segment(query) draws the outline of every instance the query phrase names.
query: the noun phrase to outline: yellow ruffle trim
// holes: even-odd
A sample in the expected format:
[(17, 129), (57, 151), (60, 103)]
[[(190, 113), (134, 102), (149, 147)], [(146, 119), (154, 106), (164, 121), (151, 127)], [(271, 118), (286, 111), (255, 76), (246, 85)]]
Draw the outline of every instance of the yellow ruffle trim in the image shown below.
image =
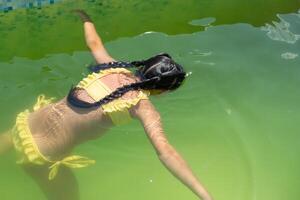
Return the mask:
[[(12, 132), (13, 140), (15, 148), (18, 153), (19, 158), (17, 161), (18, 164), (32, 163), (38, 165), (43, 165), (47, 163), (53, 163), (49, 168), (50, 170), (48, 179), (51, 180), (55, 178), (58, 172), (60, 166), (63, 165), (70, 168), (80, 168), (88, 166), (96, 162), (85, 157), (75, 155), (66, 157), (62, 160), (58, 161), (53, 161), (45, 157), (39, 150), (31, 134), (27, 120), (30, 113), (29, 110), (26, 110), (17, 115), (16, 124), (14, 127)], [(42, 107), (51, 103), (53, 99), (46, 99), (44, 95), (39, 95), (37, 102), (34, 107), (34, 111)]]
[(104, 112), (109, 113), (119, 111), (124, 111), (124, 109), (127, 109), (135, 105), (142, 99), (148, 99), (149, 93), (148, 91), (139, 91), (139, 93), (137, 97), (130, 99), (126, 99), (120, 98), (116, 99), (109, 103), (102, 105), (102, 107), (104, 110)]
[(36, 145), (33, 141), (33, 139), (28, 126), (27, 119), (29, 114), (29, 110), (26, 110), (18, 115), (16, 120), (16, 124), (13, 130), (13, 139), (14, 145), (20, 157), (17, 162), (19, 164), (27, 163), (31, 163), (39, 165), (42, 165), (46, 163), (46, 159), (44, 157), (39, 151)]
[[(147, 99), (150, 94), (150, 92), (145, 90), (140, 90), (137, 96), (137, 97), (130, 99), (124, 99), (121, 97), (101, 106), (104, 112), (104, 113), (109, 115), (114, 124), (118, 125), (126, 123), (131, 119), (130, 115), (128, 111), (129, 108), (136, 105), (139, 101), (143, 99)], [(98, 72), (100, 73), (93, 73), (89, 75), (81, 81), (80, 82), (77, 86), (77, 87), (85, 89), (96, 80), (107, 75), (115, 73), (120, 73), (131, 74), (131, 71), (128, 70), (124, 68), (110, 68), (112, 69), (108, 69)]]

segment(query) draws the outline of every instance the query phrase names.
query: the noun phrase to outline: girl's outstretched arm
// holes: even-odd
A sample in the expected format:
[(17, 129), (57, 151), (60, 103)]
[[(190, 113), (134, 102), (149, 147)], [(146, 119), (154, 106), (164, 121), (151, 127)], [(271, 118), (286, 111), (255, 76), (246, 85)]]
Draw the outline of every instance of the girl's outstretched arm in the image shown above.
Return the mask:
[(160, 160), (165, 167), (176, 177), (184, 184), (196, 194), (200, 199), (205, 200), (212, 200), (212, 198), (200, 182), (193, 173), (189, 166), (171, 144), (169, 144), (167, 139), (163, 132), (159, 113), (155, 109), (151, 102), (147, 100), (141, 100), (139, 104), (136, 107), (134, 111), (132, 111), (133, 115), (140, 119), (144, 127), (146, 133), (151, 142), (155, 149)]
[(92, 21), (88, 15), (82, 10), (78, 10), (80, 9), (72, 11), (78, 14), (81, 19), (83, 23), (86, 43), (94, 57), (97, 63), (101, 64), (102, 63), (106, 63), (115, 61), (108, 53), (104, 46), (100, 37), (97, 32), (95, 27)]

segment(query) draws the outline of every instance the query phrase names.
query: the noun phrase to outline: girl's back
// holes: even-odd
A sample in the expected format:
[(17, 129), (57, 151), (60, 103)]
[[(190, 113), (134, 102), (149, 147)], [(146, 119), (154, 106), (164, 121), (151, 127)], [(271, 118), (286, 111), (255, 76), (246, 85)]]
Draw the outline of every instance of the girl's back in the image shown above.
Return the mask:
[[(75, 145), (91, 139), (95, 139), (99, 137), (108, 129), (113, 125), (109, 117), (103, 113), (102, 107), (98, 107), (85, 109), (78, 108), (71, 105), (68, 102), (66, 97), (55, 103), (46, 106), (30, 114), (28, 119), (30, 130), (32, 133), (34, 139), (42, 154), (56, 158), (63, 157), (71, 151)], [(118, 88), (136, 81), (135, 77), (125, 74), (110, 74), (98, 79), (113, 91)], [(94, 101), (85, 90), (76, 90), (76, 96), (80, 99), (91, 103)], [(138, 92), (132, 91), (120, 98), (128, 99), (134, 98)]]

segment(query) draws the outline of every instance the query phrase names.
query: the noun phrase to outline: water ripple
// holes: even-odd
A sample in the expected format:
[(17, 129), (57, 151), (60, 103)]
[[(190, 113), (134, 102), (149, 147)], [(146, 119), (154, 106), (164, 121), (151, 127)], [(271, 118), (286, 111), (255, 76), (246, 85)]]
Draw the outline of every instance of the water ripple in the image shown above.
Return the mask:
[(283, 59), (288, 59), (286, 60), (294, 59), (299, 56), (297, 55), (299, 54), (288, 52), (284, 53), (282, 53), (281, 56)]
[(278, 14), (278, 18), (281, 20), (279, 22), (273, 21), (272, 24), (267, 24), (261, 28), (262, 30), (267, 32), (267, 36), (273, 40), (278, 41), (280, 41), (292, 44), (296, 43), (297, 41), (300, 37), (300, 35), (294, 33), (289, 30), (290, 26), (290, 23), (286, 21), (279, 15)]

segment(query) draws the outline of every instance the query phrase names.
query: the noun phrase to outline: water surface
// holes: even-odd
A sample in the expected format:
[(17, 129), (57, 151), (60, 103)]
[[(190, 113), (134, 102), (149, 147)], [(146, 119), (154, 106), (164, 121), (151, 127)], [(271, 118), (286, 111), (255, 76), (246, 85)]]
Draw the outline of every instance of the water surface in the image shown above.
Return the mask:
[[(217, 200), (268, 200), (297, 199), (299, 195), (299, 149), (300, 92), (298, 87), (300, 83), (300, 44), (299, 1), (277, 1), (270, 5), (269, 1), (248, 3), (240, 1), (232, 1), (225, 5), (219, 1), (196, 1), (182, 5), (190, 9), (190, 13), (185, 9), (181, 10), (187, 17), (170, 18), (161, 10), (162, 15), (171, 22), (167, 23), (160, 17), (161, 24), (179, 23), (177, 25), (163, 26), (159, 23), (153, 23), (147, 3), (139, 2), (138, 6), (145, 6), (143, 15), (137, 10), (127, 14), (117, 2), (102, 10), (112, 21), (103, 32), (101, 23), (109, 23), (100, 20), (100, 15), (95, 14), (100, 8), (98, 1), (77, 2), (65, 1), (42, 9), (17, 10), (3, 14), (0, 19), (9, 18), (19, 24), (14, 29), (0, 32), (1, 36), (23, 41), (25, 45), (15, 49), (8, 39), (2, 48), (15, 53), (4, 53), (0, 65), (0, 109), (0, 127), (3, 131), (13, 125), (13, 121), (17, 113), (33, 104), (38, 94), (42, 93), (60, 98), (66, 94), (71, 84), (79, 81), (86, 72), (85, 66), (94, 61), (89, 53), (83, 50), (83, 42), (80, 24), (72, 15), (67, 14), (68, 8), (79, 6), (86, 7), (95, 16), (97, 27), (104, 36), (109, 52), (120, 60), (137, 60), (164, 51), (168, 52), (192, 74), (181, 89), (177, 91), (152, 100), (162, 115), (165, 131), (170, 141), (181, 153)], [(167, 172), (158, 160), (139, 123), (135, 121), (131, 124), (114, 128), (101, 139), (84, 144), (76, 149), (76, 153), (88, 156), (97, 160), (97, 165), (75, 171), (80, 185), (82, 199), (176, 199), (197, 199), (193, 194)], [(0, 158), (1, 185), (0, 194), (1, 199), (44, 199), (43, 195), (32, 180), (24, 174), (20, 168), (14, 164), (14, 153)], [(37, 17), (46, 13), (62, 11), (57, 19)], [(224, 9), (224, 15), (233, 16), (234, 21), (220, 17)], [(235, 13), (228, 12), (232, 6), (243, 10)], [(22, 22), (15, 19), (25, 14), (29, 18)], [(167, 5), (181, 5), (178, 1), (165, 1)], [(258, 15), (260, 7), (265, 7), (265, 15)], [(117, 21), (131, 19), (132, 23), (117, 23)], [(27, 35), (30, 26), (31, 33), (26, 37), (18, 31), (23, 30)], [(240, 16), (252, 8), (252, 15)], [(192, 14), (194, 9), (199, 11), (201, 17)], [(12, 26), (1, 22), (1, 28)], [(111, 8), (120, 11), (112, 15)], [(51, 25), (56, 31), (45, 28)], [(129, 18), (138, 14), (140, 18)], [(142, 24), (141, 19), (150, 21)], [(132, 24), (139, 24), (135, 30)], [(135, 1), (129, 1), (128, 7)], [(45, 21), (37, 25), (40, 19)], [(145, 31), (157, 31), (144, 34)], [(290, 13), (277, 15), (284, 12)]]

